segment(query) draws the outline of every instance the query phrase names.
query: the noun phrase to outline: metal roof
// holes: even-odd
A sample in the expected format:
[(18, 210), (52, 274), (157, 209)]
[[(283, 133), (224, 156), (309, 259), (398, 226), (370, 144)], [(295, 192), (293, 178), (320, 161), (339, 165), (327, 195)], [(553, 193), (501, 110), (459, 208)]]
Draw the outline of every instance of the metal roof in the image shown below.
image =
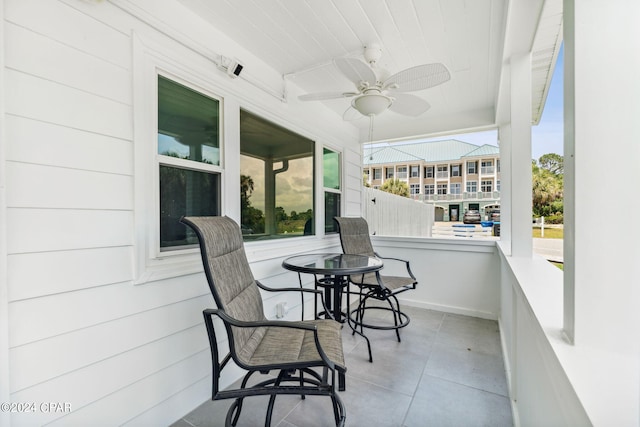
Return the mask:
[(492, 156), (499, 154), (499, 148), (486, 144), (481, 146), (453, 139), (438, 141), (388, 146), (365, 146), (364, 150), (363, 165), (376, 164), (398, 163), (403, 162), (407, 163), (424, 161), (425, 162), (447, 162), (455, 160), (460, 160), (466, 157), (491, 155)]

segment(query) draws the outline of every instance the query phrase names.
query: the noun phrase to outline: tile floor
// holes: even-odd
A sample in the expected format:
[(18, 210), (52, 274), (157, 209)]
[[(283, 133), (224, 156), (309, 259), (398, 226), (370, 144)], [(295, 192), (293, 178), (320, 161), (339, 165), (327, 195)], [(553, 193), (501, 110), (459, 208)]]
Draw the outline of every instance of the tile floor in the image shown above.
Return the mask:
[[(347, 390), (339, 393), (346, 407), (347, 418), (346, 425), (355, 427), (492, 426), (513, 426), (497, 322), (481, 319), (404, 306), (403, 310), (411, 316), (411, 323), (401, 331), (402, 342), (397, 342), (394, 332), (371, 330), (366, 331), (372, 342), (373, 364), (368, 361), (366, 344), (363, 338), (352, 334), (349, 328), (343, 328), (343, 340), (347, 369)], [(279, 396), (276, 402), (272, 425), (280, 427), (310, 427), (334, 425), (330, 399), (320, 396), (310, 396), (303, 400), (298, 396)], [(231, 401), (207, 401), (175, 423), (171, 427), (223, 426), (227, 409)], [(246, 400), (238, 426), (263, 426), (267, 398), (255, 397)]]

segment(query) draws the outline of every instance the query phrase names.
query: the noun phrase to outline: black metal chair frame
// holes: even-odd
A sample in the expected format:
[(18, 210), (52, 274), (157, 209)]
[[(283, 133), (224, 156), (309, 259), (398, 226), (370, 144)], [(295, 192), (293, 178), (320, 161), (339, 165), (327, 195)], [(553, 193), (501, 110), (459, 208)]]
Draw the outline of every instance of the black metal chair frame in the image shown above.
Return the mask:
[[(321, 345), (318, 333), (318, 326), (311, 321), (242, 321), (234, 318), (226, 313), (213, 281), (207, 258), (207, 251), (203, 235), (197, 226), (187, 218), (182, 218), (181, 222), (192, 228), (198, 237), (206, 277), (218, 309), (204, 309), (203, 314), (209, 340), (213, 370), (212, 391), (212, 400), (236, 399), (227, 412), (225, 426), (235, 426), (238, 421), (245, 397), (266, 395), (270, 396), (264, 426), (270, 426), (277, 394), (300, 395), (303, 400), (308, 395), (318, 395), (329, 396), (332, 402), (336, 426), (344, 426), (346, 418), (346, 410), (335, 389), (336, 371), (338, 374), (339, 390), (345, 390), (345, 368), (337, 365), (328, 357)], [(312, 331), (316, 349), (321, 360), (303, 361), (296, 363), (272, 363), (254, 366), (243, 363), (236, 352), (234, 328), (262, 328), (285, 328)], [(248, 372), (243, 378), (239, 389), (229, 390), (220, 390), (220, 379), (221, 371), (231, 360)], [(214, 316), (220, 318), (224, 325), (229, 344), (229, 352), (220, 360), (216, 331), (214, 327)], [(270, 292), (282, 292), (293, 291), (300, 292), (302, 301), (305, 292), (312, 293), (321, 298), (323, 305), (322, 292), (314, 289), (296, 288), (270, 288), (256, 280), (255, 282), (260, 289)], [(268, 374), (272, 371), (277, 371), (277, 375), (248, 387), (249, 380), (255, 373)], [(321, 367), (321, 374), (317, 371)]]
[[(357, 333), (365, 338), (368, 347), (369, 361), (373, 362), (370, 339), (364, 334), (364, 328), (379, 330), (395, 330), (397, 340), (401, 343), (400, 330), (410, 324), (410, 317), (400, 309), (400, 305), (396, 295), (416, 288), (417, 280), (410, 267), (409, 261), (393, 257), (384, 257), (374, 250), (369, 239), (370, 253), (365, 254), (374, 256), (385, 261), (392, 261), (401, 263), (405, 265), (410, 284), (392, 289), (385, 285), (385, 278), (398, 279), (394, 277), (390, 277), (375, 271), (376, 283), (363, 283), (366, 275), (349, 275), (349, 282), (359, 288), (358, 292), (346, 291), (350, 294), (358, 294), (358, 303), (356, 308), (349, 310), (347, 320), (354, 333)], [(373, 310), (391, 311), (393, 315), (393, 324), (367, 323), (364, 317), (366, 312)], [(387, 302), (389, 306), (366, 305), (370, 299)], [(344, 237), (341, 231), (340, 237), (341, 245), (344, 253), (350, 253), (345, 247)], [(339, 226), (339, 230), (342, 231), (339, 217), (334, 217)], [(353, 218), (360, 221), (367, 222), (362, 218)]]

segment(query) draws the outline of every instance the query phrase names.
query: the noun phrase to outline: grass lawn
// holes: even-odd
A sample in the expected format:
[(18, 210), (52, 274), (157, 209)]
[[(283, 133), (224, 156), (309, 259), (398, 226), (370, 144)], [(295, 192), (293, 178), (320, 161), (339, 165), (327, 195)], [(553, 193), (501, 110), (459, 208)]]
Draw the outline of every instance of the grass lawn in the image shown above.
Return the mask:
[[(562, 239), (563, 237), (563, 229), (561, 228), (545, 228), (544, 233), (544, 238), (551, 238)], [(541, 236), (541, 229), (539, 228), (533, 228), (533, 237), (536, 238), (540, 238)]]
[(560, 269), (563, 270), (563, 266), (564, 268), (563, 264), (554, 262), (550, 262), (554, 265)]

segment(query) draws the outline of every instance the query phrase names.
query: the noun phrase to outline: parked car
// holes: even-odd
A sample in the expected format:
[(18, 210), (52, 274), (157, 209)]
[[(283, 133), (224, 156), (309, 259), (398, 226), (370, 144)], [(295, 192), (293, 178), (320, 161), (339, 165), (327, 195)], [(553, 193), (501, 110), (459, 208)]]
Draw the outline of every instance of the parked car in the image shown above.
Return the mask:
[(494, 222), (500, 222), (500, 210), (495, 210), (490, 214), (490, 218), (489, 219)]
[(481, 221), (481, 216), (479, 211), (477, 210), (470, 210), (466, 212), (465, 212), (463, 216), (463, 223), (466, 224), (479, 224)]

